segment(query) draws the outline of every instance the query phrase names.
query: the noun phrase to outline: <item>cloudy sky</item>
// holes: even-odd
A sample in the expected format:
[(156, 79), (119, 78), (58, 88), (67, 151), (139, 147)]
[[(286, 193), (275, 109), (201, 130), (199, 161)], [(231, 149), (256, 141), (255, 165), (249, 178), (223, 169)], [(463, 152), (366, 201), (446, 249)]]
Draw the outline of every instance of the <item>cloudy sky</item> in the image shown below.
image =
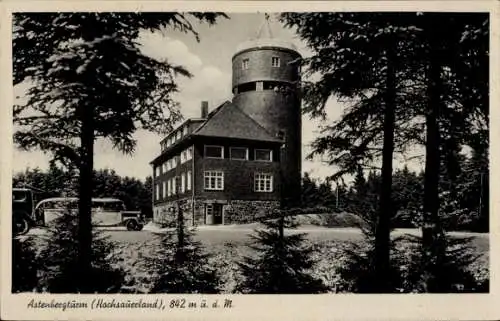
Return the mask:
[[(155, 58), (166, 58), (170, 61), (184, 66), (195, 76), (191, 79), (181, 78), (177, 79), (181, 91), (175, 96), (181, 105), (181, 111), (185, 118), (198, 117), (200, 112), (200, 104), (202, 100), (209, 101), (210, 110), (220, 103), (231, 98), (231, 59), (238, 44), (256, 36), (264, 21), (264, 14), (230, 14), (230, 19), (225, 19), (212, 26), (194, 24), (200, 36), (200, 42), (197, 42), (194, 36), (167, 29), (161, 32), (152, 33), (146, 32), (141, 35), (140, 42), (144, 53)], [(135, 135), (138, 141), (137, 148), (132, 156), (123, 154), (118, 151), (112, 149), (110, 144), (105, 141), (98, 140), (95, 147), (95, 168), (111, 168), (121, 175), (131, 176), (143, 179), (152, 172), (149, 162), (159, 154), (161, 136), (139, 130)], [(14, 153), (13, 172), (23, 171), (27, 168), (39, 167), (43, 169), (47, 168), (50, 155), (45, 155), (40, 152), (26, 152), (15, 149)], [(318, 133), (318, 128), (325, 123), (318, 120), (310, 120), (307, 116), (303, 116), (302, 140), (304, 158), (310, 150), (308, 146)], [(279, 22), (271, 20), (272, 36), (295, 43), (303, 57), (309, 55), (307, 48), (294, 34), (291, 30), (283, 28)], [(303, 160), (303, 170), (320, 179), (333, 173), (334, 169), (324, 166), (320, 160), (310, 161)], [(329, 119), (333, 120), (341, 115), (341, 106), (332, 100), (329, 107)], [(15, 96), (22, 98), (26, 85), (22, 84), (14, 88)]]

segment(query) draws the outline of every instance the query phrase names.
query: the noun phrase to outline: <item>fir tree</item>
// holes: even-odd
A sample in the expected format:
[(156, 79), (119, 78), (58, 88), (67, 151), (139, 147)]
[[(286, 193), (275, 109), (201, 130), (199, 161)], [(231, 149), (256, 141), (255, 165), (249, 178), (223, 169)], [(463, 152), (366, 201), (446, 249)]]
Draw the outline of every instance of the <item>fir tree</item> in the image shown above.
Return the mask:
[[(407, 251), (397, 255), (400, 266), (406, 266), (402, 291), (407, 292), (425, 293), (429, 292), (428, 284), (433, 284), (434, 287), (432, 292), (441, 293), (485, 293), (489, 292), (489, 277), (484, 280), (477, 280), (470, 268), (472, 264), (478, 260), (481, 254), (477, 255), (477, 249), (471, 243), (473, 237), (468, 238), (445, 235), (441, 244), (443, 255), (438, 257), (433, 258), (432, 262), (424, 262), (428, 257), (418, 250), (423, 246), (421, 237), (406, 235), (403, 238), (414, 251), (408, 251), (408, 247), (402, 249)], [(430, 276), (434, 277), (434, 280), (427, 280)], [(430, 271), (426, 270), (430, 267), (434, 269)]]
[(243, 293), (270, 294), (292, 294), (296, 293), (305, 294), (326, 292), (327, 288), (322, 281), (312, 276), (309, 272), (314, 266), (314, 262), (311, 257), (313, 248), (305, 243), (305, 234), (301, 233), (286, 235), (282, 235), (282, 227), (292, 228), (296, 226), (292, 219), (287, 218), (283, 224), (279, 219), (264, 222), (266, 229), (258, 230), (251, 236), (255, 243), (249, 247), (254, 250), (254, 256), (248, 256), (238, 263), (244, 281), (237, 285), (236, 291)]
[(119, 293), (124, 280), (124, 271), (120, 268), (116, 267), (117, 258), (113, 257), (113, 252), (114, 246), (100, 230), (92, 229), (91, 265), (90, 278), (85, 280), (86, 284), (85, 288), (81, 288), (80, 276), (78, 265), (78, 230), (77, 217), (68, 209), (49, 226), (48, 233), (44, 238), (43, 245), (37, 260), (41, 265), (41, 277), (39, 282), (38, 290), (43, 292), (58, 293), (81, 293), (88, 290), (92, 293)]
[(177, 218), (165, 223), (165, 226), (171, 229), (164, 234), (158, 236), (159, 240), (159, 246), (153, 253), (153, 257), (148, 257), (145, 264), (148, 268), (153, 270), (156, 275), (153, 281), (153, 285), (150, 292), (153, 293), (203, 293), (214, 294), (220, 292), (221, 282), (217, 270), (209, 263), (210, 255), (205, 252), (201, 243), (193, 239), (194, 233), (194, 229), (189, 230), (185, 224), (182, 207), (179, 203), (176, 210)]
[(53, 155), (53, 160), (79, 169), (78, 195), (79, 201), (79, 248), (78, 252), (81, 288), (87, 285), (86, 280), (91, 272), (91, 246), (92, 242), (91, 201), (93, 188), (94, 144), (97, 138), (108, 139), (117, 150), (129, 154), (135, 150), (136, 144), (133, 134), (139, 129), (163, 133), (169, 131), (174, 123), (181, 118), (177, 103), (172, 96), (178, 90), (177, 76), (191, 77), (189, 71), (166, 60), (160, 61), (144, 54), (139, 47), (140, 32), (154, 32), (169, 28), (193, 35), (199, 40), (198, 34), (193, 28), (191, 18), (202, 23), (214, 24), (218, 18), (226, 15), (217, 13), (181, 13), (177, 12), (147, 13), (127, 12), (113, 13), (94, 13), (55, 12), (51, 13), (18, 13), (13, 16), (13, 76), (15, 85), (27, 80), (32, 85), (27, 94), (28, 100), (25, 104), (14, 106), (13, 117), (17, 126), (14, 141), (25, 150), (38, 149)]

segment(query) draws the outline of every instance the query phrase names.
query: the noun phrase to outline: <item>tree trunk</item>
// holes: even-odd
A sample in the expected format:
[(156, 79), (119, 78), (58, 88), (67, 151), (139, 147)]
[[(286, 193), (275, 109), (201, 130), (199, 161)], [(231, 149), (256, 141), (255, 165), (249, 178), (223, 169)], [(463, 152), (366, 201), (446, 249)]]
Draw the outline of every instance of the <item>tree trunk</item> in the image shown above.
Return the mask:
[(444, 246), (443, 241), (443, 236), (440, 225), (439, 214), (439, 187), (440, 165), (440, 141), (439, 116), (442, 102), (441, 97), (442, 88), (441, 69), (442, 67), (439, 50), (439, 40), (432, 22), (434, 17), (430, 16), (426, 31), (429, 42), (429, 62), (427, 78), (427, 92), (426, 121), (426, 153), (424, 181), (424, 203), (423, 210), (422, 243), (424, 271), (424, 286), (426, 292), (439, 292), (439, 287), (438, 283), (439, 279), (440, 261), (443, 257)]
[(94, 138), (94, 123), (92, 107), (86, 106), (82, 108), (82, 125), (80, 137), (81, 143), (81, 152), (79, 183), (78, 223), (79, 261), (78, 269), (79, 267), (80, 292), (84, 293), (88, 293), (92, 291), (88, 286), (88, 281), (91, 276), (92, 244), (92, 225), (91, 218), (93, 174), (93, 160)]
[(375, 279), (375, 291), (379, 293), (391, 292), (390, 271), (390, 224), (393, 210), (391, 194), (392, 190), (393, 155), (394, 147), (395, 115), (396, 93), (395, 70), (394, 66), (395, 60), (394, 54), (390, 48), (387, 57), (387, 69), (385, 95), (384, 103), (385, 103), (383, 132), (384, 132), (382, 158), (381, 183), (378, 222), (376, 229), (375, 240), (375, 257), (374, 261)]

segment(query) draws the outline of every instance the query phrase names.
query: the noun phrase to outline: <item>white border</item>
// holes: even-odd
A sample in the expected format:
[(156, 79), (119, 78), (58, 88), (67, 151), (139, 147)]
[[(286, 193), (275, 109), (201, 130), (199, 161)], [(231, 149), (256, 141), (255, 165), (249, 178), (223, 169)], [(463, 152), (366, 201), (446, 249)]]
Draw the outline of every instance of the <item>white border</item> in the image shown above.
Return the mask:
[[(0, 117), (0, 146), (2, 153), (0, 159), (0, 219), (2, 248), (1, 283), (1, 319), (33, 320), (68, 319), (114, 319), (119, 320), (148, 319), (259, 320), (322, 320), (326, 319), (343, 320), (389, 319), (394, 320), (432, 320), (443, 319), (466, 320), (494, 320), (499, 318), (498, 274), (500, 249), (498, 244), (499, 220), (497, 212), (499, 197), (490, 197), (490, 261), (491, 285), (490, 294), (476, 295), (427, 294), (419, 295), (293, 295), (211, 295), (153, 296), (164, 299), (183, 297), (198, 301), (204, 297), (209, 302), (214, 299), (223, 300), (228, 297), (233, 300), (234, 308), (226, 310), (173, 310), (145, 313), (139, 310), (104, 311), (100, 310), (67, 310), (63, 313), (53, 310), (26, 310), (26, 304), (33, 298), (50, 301), (53, 297), (59, 300), (89, 300), (100, 297), (135, 298), (140, 296), (82, 295), (11, 295), (10, 290), (11, 282), (10, 277), (11, 259), (10, 234), (11, 218), (10, 213), (12, 150), (12, 104), (13, 100), (11, 54), (11, 12), (21, 11), (195, 11), (255, 12), (260, 11), (448, 11), (491, 11), (490, 99), (491, 113), (490, 135), (491, 177), (498, 175), (498, 166), (494, 159), (498, 151), (498, 144), (494, 137), (499, 137), (498, 123), (499, 81), (499, 1), (389, 1), (287, 2), (277, 1), (271, 2), (257, 1), (253, 2), (203, 1), (154, 1), (121, 1), (17, 1), (0, 2), (1, 45), (0, 76), (0, 94), (2, 107)], [(491, 188), (491, 195), (497, 195), (497, 184), (493, 178)], [(151, 295), (142, 297), (151, 299)]]

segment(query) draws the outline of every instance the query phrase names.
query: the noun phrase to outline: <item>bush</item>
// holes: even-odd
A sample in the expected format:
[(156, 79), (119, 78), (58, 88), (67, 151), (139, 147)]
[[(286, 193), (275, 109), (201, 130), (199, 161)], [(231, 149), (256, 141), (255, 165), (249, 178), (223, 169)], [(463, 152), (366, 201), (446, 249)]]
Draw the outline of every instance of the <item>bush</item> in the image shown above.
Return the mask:
[[(83, 291), (80, 287), (79, 281), (81, 277), (78, 273), (78, 245), (77, 236), (78, 230), (77, 217), (67, 212), (55, 219), (52, 225), (48, 229), (48, 234), (44, 239), (44, 243), (37, 259), (42, 264), (41, 275), (38, 290), (43, 292), (58, 293), (79, 293)], [(120, 292), (124, 279), (124, 273), (122, 269), (115, 267), (117, 260), (112, 256), (114, 245), (99, 231), (94, 228), (92, 238), (92, 263), (90, 277), (86, 282), (86, 286), (91, 292), (98, 293), (115, 293)]]
[(37, 288), (37, 275), (39, 267), (37, 263), (36, 254), (32, 242), (28, 239), (20, 240), (22, 239), (13, 237), (12, 240), (12, 293), (27, 292), (31, 292)]
[(327, 227), (358, 227), (363, 223), (361, 219), (357, 216), (353, 214), (346, 212), (339, 213), (319, 214), (312, 214), (300, 215), (296, 216), (296, 220), (298, 224), (306, 224), (322, 226)]

